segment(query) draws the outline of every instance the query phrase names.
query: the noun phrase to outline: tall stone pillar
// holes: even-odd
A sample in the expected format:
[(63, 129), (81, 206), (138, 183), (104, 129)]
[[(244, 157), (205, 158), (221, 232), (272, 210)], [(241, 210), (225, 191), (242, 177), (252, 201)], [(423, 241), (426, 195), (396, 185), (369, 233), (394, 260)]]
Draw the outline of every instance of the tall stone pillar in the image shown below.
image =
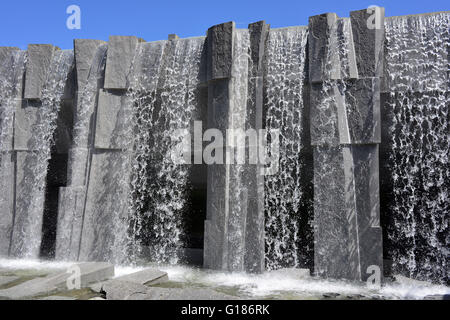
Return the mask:
[(79, 261), (90, 260), (124, 262), (127, 254), (126, 250), (128, 197), (129, 151), (132, 146), (131, 141), (132, 127), (130, 127), (132, 113), (130, 101), (127, 92), (130, 80), (129, 76), (132, 69), (132, 64), (140, 41), (137, 37), (129, 36), (111, 36), (108, 43), (108, 47), (103, 88), (99, 90), (96, 110), (94, 114), (90, 150), (88, 157), (89, 165), (87, 169), (85, 202), (79, 254)]
[[(233, 271), (263, 272), (264, 268), (264, 221), (263, 198), (263, 180), (258, 165), (248, 163), (248, 151), (252, 148), (250, 139), (237, 140), (246, 143), (236, 145), (227, 134), (227, 129), (240, 130), (244, 132), (249, 129), (259, 130), (262, 126), (262, 57), (268, 26), (261, 22), (250, 25), (248, 29), (236, 29), (233, 21), (212, 27), (208, 30), (207, 43), (208, 116), (208, 128), (219, 129), (224, 138), (223, 163), (208, 164), (207, 217), (205, 224), (204, 263), (205, 268)], [(246, 153), (245, 164), (235, 162), (236, 157), (227, 157), (243, 151)]]
[(14, 215), (15, 211), (14, 204), (15, 174), (15, 153), (13, 150), (13, 138), (14, 116), (17, 105), (20, 105), (22, 94), (22, 83), (24, 68), (24, 52), (20, 52), (19, 48), (9, 47), (0, 47), (0, 191), (0, 256), (4, 257), (8, 256), (14, 221)]
[(378, 158), (380, 138), (380, 83), (384, 30), (384, 9), (375, 12), (381, 20), (380, 28), (370, 28), (368, 21), (373, 13), (365, 10), (351, 12), (350, 18), (339, 18), (332, 13), (311, 17), (309, 23), (310, 34), (309, 39), (311, 102), (311, 136), (314, 149), (314, 197), (315, 273), (323, 277), (364, 281), (372, 274), (375, 266), (382, 273), (383, 258), (379, 208), (379, 177)]
[(98, 40), (82, 39), (74, 39), (74, 45), (75, 67), (77, 83), (76, 88), (76, 106), (73, 119), (74, 127), (73, 142), (69, 149), (68, 170), (68, 186), (60, 188), (58, 220), (55, 255), (56, 259), (73, 261), (77, 261), (80, 247), (87, 188), (87, 179), (90, 163), (90, 154), (92, 150), (93, 135), (98, 93), (98, 88), (104, 81), (104, 62), (107, 46), (106, 42)]

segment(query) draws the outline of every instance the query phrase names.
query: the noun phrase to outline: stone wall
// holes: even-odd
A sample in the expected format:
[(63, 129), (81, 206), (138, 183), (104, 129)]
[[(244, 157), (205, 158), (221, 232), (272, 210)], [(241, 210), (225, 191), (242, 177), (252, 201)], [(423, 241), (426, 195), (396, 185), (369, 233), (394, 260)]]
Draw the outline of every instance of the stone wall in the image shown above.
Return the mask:
[[(153, 243), (143, 235), (132, 232), (145, 232), (145, 223), (136, 223), (130, 214), (142, 211), (153, 199), (144, 187), (149, 181), (134, 181), (136, 172), (151, 172), (151, 162), (163, 155), (152, 155), (138, 143), (150, 144), (152, 138), (136, 139), (136, 134), (144, 134), (150, 127), (142, 126), (136, 101), (156, 97), (156, 107), (164, 102), (170, 72), (165, 69), (175, 58), (176, 44), (184, 40), (170, 34), (168, 41), (147, 42), (134, 36), (111, 36), (108, 42), (76, 38), (73, 51), (67, 52), (51, 45), (30, 45), (26, 51), (0, 46), (0, 134), (0, 255), (14, 257), (54, 257), (60, 260), (103, 260), (125, 262), (130, 260), (130, 243)], [(293, 182), (292, 189), (301, 190), (301, 205), (285, 210), (302, 224), (294, 228), (303, 238), (297, 254), (305, 257), (314, 254), (314, 272), (319, 276), (365, 281), (375, 266), (383, 272), (383, 257), (392, 258), (390, 252), (395, 240), (386, 229), (403, 221), (394, 217), (395, 187), (390, 157), (395, 150), (388, 135), (396, 115), (392, 105), (402, 104), (399, 99), (422, 99), (424, 95), (432, 102), (445, 101), (442, 112), (448, 116), (448, 69), (429, 73), (427, 67), (433, 69), (432, 53), (426, 53), (422, 66), (412, 70), (412, 74), (395, 77), (385, 62), (390, 53), (386, 47), (385, 24), (393, 19), (410, 21), (405, 17), (385, 18), (383, 7), (375, 11), (366, 10), (352, 11), (347, 19), (330, 13), (310, 17), (304, 51), (305, 67), (300, 93), (301, 100), (283, 100), (293, 108), (300, 108), (302, 149), (298, 155), (301, 165), (296, 169), (302, 182)], [(206, 216), (183, 217), (197, 235), (203, 233), (203, 263), (206, 268), (233, 271), (263, 272), (267, 265), (265, 219), (277, 208), (266, 209), (264, 165), (226, 163), (207, 165), (189, 167), (188, 183), (200, 194), (192, 207), (206, 208)], [(232, 21), (211, 27), (204, 38), (195, 40), (204, 43), (195, 93), (195, 120), (203, 121), (203, 128), (217, 128), (226, 136), (226, 129), (264, 130), (270, 101), (267, 96), (268, 40), (278, 32), (262, 20), (239, 30)], [(434, 214), (447, 216), (439, 221), (437, 229), (448, 221), (448, 197)], [(226, 139), (222, 155), (239, 152), (234, 142)], [(64, 86), (51, 87), (53, 76), (65, 73)], [(311, 267), (307, 259), (286, 263), (290, 267)], [(448, 30), (445, 38), (435, 44), (440, 50), (449, 46)], [(139, 155), (147, 157), (143, 168), (133, 162)], [(415, 52), (426, 51), (427, 39), (422, 39)], [(279, 232), (280, 240), (287, 230), (272, 228), (270, 232)], [(415, 71), (421, 75), (422, 83), (413, 81)], [(278, 87), (282, 94), (290, 88), (280, 83)], [(437, 89), (433, 79), (445, 78)], [(409, 51), (406, 57), (415, 63), (414, 53)], [(448, 126), (448, 118), (433, 125)], [(443, 247), (434, 246), (427, 257), (435, 257), (433, 251)], [(249, 140), (244, 148), (247, 155), (252, 146)], [(449, 13), (438, 13), (430, 16), (448, 17)], [(433, 33), (432, 26), (425, 26), (424, 32)], [(368, 23), (376, 12), (374, 26)], [(199, 151), (194, 148), (191, 153), (197, 158)], [(384, 175), (380, 190), (380, 171)], [(49, 94), (50, 88), (54, 89), (56, 97)], [(448, 175), (448, 167), (441, 172)], [(382, 212), (380, 217), (380, 192)]]

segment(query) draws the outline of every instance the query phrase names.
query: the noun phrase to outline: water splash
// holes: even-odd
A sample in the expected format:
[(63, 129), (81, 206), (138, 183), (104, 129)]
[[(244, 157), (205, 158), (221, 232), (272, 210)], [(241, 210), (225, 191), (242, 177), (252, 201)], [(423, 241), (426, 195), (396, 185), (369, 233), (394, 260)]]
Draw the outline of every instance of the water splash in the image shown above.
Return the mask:
[[(246, 219), (247, 213), (245, 208), (247, 204), (249, 191), (245, 181), (245, 165), (241, 164), (226, 164), (228, 167), (227, 173), (229, 178), (229, 208), (227, 225), (226, 225), (228, 237), (228, 256), (228, 270), (244, 270)], [(230, 89), (233, 94), (230, 103), (230, 111), (227, 121), (228, 125), (228, 129), (245, 129), (247, 121), (247, 104), (248, 82), (249, 62), (250, 35), (248, 29), (236, 29), (233, 41), (233, 63), (231, 72)], [(227, 145), (234, 144), (233, 140), (229, 140)], [(227, 136), (228, 140), (232, 138)]]
[(449, 116), (448, 76), (450, 68), (448, 61), (448, 53), (450, 37), (450, 14), (440, 14), (388, 19), (386, 23), (386, 56), (387, 86), (391, 89), (387, 111), (391, 116), (389, 140), (390, 147), (388, 163), (392, 175), (393, 199), (388, 212), (392, 220), (388, 225), (389, 251), (392, 257), (394, 270), (421, 279), (448, 282), (448, 260), (450, 239), (448, 232), (448, 224), (450, 208), (449, 193), (450, 172), (448, 158), (450, 147), (448, 122)]
[(58, 214), (58, 222), (56, 242), (56, 258), (64, 260), (75, 260), (78, 258), (84, 210), (84, 205), (79, 205), (80, 202), (84, 202), (87, 190), (86, 185), (86, 181), (90, 155), (89, 152), (93, 142), (89, 137), (92, 130), (92, 118), (95, 113), (98, 93), (98, 89), (103, 78), (106, 62), (107, 44), (103, 44), (98, 47), (92, 61), (87, 80), (84, 86), (78, 93), (73, 131), (73, 141), (69, 154), (68, 167), (69, 187), (65, 188), (60, 198), (60, 203), (63, 203), (62, 209)]
[[(183, 219), (187, 205), (188, 177), (190, 173), (190, 166), (174, 164), (169, 151), (181, 142), (182, 137), (175, 134), (178, 130), (189, 129), (197, 115), (200, 60), (204, 43), (204, 37), (173, 40), (165, 44), (151, 59), (163, 59), (161, 69), (152, 70), (151, 65), (143, 61), (144, 66), (142, 75), (136, 75), (146, 85), (133, 88), (131, 94), (135, 111), (136, 136), (134, 143), (134, 156), (131, 181), (132, 188), (131, 209), (131, 227), (134, 244), (133, 249), (136, 253), (145, 255), (153, 261), (177, 263), (182, 245)], [(141, 81), (131, 81), (136, 85)]]
[(0, 67), (0, 151), (6, 151), (11, 149), (12, 139), (12, 131), (14, 120), (14, 114), (18, 101), (21, 97), (22, 79), (26, 62), (26, 51), (18, 50), (12, 52), (5, 60), (3, 64)]
[(310, 224), (306, 213), (301, 211), (302, 191), (302, 165), (300, 155), (304, 148), (302, 136), (305, 107), (303, 101), (304, 71), (306, 56), (306, 45), (308, 34), (306, 27), (275, 29), (270, 31), (267, 46), (267, 69), (266, 73), (267, 101), (267, 111), (265, 123), (269, 135), (271, 130), (280, 129), (280, 169), (279, 174), (265, 177), (266, 238), (266, 266), (269, 270), (287, 266), (296, 267), (305, 262), (306, 251), (313, 249), (300, 245), (300, 224)]
[(53, 54), (49, 69), (47, 78), (44, 83), (40, 105), (36, 106), (28, 106), (27, 108), (35, 108), (36, 119), (31, 129), (31, 138), (28, 142), (28, 152), (20, 154), (22, 158), (17, 162), (23, 165), (24, 177), (17, 183), (18, 204), (16, 208), (16, 220), (14, 224), (13, 239), (11, 250), (11, 256), (33, 258), (38, 257), (41, 243), (41, 235), (45, 196), (47, 169), (52, 147), (54, 143), (54, 134), (57, 124), (57, 118), (69, 71), (73, 66), (73, 50), (57, 50)]

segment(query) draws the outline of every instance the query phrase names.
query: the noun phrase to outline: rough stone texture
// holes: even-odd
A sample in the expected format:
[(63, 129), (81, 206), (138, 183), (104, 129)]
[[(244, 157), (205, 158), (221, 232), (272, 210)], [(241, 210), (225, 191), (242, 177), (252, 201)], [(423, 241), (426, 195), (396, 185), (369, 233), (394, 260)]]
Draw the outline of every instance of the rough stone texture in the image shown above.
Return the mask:
[(207, 81), (211, 80), (222, 79), (231, 77), (231, 73), (233, 54), (233, 33), (235, 29), (235, 22), (229, 22), (214, 26), (208, 29), (207, 44)]
[[(346, 133), (345, 126), (345, 122), (342, 118), (338, 118), (339, 115), (345, 115), (344, 109), (338, 111), (338, 107), (343, 107), (343, 96), (336, 84), (329, 85), (325, 85), (321, 83), (310, 84), (310, 120), (311, 142), (312, 146), (329, 145), (336, 146), (340, 144), (339, 130), (340, 128), (342, 133)], [(348, 134), (342, 138), (348, 138)]]
[(164, 55), (167, 45), (167, 41), (154, 41), (156, 42), (143, 43), (139, 43), (138, 46), (139, 53), (134, 66), (134, 73), (139, 76), (131, 80), (131, 87), (135, 88), (139, 88), (140, 91), (147, 92), (151, 92), (155, 91), (158, 85), (158, 82), (162, 65), (164, 61)]
[(2, 90), (0, 94), (0, 129), (1, 133), (0, 144), (0, 151), (9, 151), (13, 150), (14, 122), (14, 116), (17, 105), (20, 105), (23, 92), (23, 80), (25, 65), (25, 53), (26, 52), (7, 47), (0, 47), (0, 54), (5, 55), (0, 62), (0, 75)]
[(142, 284), (132, 282), (116, 280), (110, 280), (105, 282), (100, 285), (96, 284), (90, 288), (94, 291), (105, 294), (107, 300), (131, 300), (130, 297), (135, 294), (146, 294), (148, 287)]
[(383, 250), (382, 231), (380, 223), (380, 201), (379, 197), (380, 193), (379, 186), (379, 147), (376, 143), (372, 145), (357, 146), (353, 145), (351, 149), (353, 158), (354, 182), (357, 217), (358, 238), (360, 257), (360, 266), (362, 274), (362, 280), (365, 281), (368, 277), (367, 271), (369, 266), (379, 266), (383, 275)]
[(339, 125), (339, 135), (341, 144), (356, 144), (381, 143), (381, 127), (380, 104), (380, 78), (369, 78), (367, 79), (361, 79), (350, 81), (346, 81), (345, 94), (344, 92), (345, 101), (339, 101), (342, 105), (338, 107), (338, 119), (343, 122), (343, 126)]
[(168, 277), (167, 273), (156, 269), (146, 269), (141, 271), (115, 278), (114, 280), (123, 281), (141, 284), (146, 285), (152, 285), (168, 281)]
[(60, 188), (57, 232), (56, 239), (56, 250), (55, 255), (56, 259), (65, 259), (71, 261), (77, 261), (80, 245), (82, 230), (83, 215), (85, 203), (86, 189), (83, 185), (78, 187), (70, 187)]
[(11, 233), (13, 228), (14, 210), (14, 187), (15, 183), (14, 171), (15, 163), (13, 154), (8, 152), (1, 152), (0, 155), (0, 227), (0, 256), (8, 256), (11, 237)]
[[(383, 270), (383, 259), (382, 232), (380, 225), (378, 144), (381, 140), (380, 89), (380, 66), (383, 56), (384, 24), (381, 30), (368, 30), (367, 23), (368, 16), (365, 10), (351, 13), (352, 34), (350, 38), (350, 55), (352, 42), (357, 66), (358, 79), (346, 79), (337, 82), (333, 67), (329, 77), (320, 77), (314, 74), (317, 65), (329, 63), (328, 67), (335, 65), (341, 70), (346, 67), (334, 59), (334, 52), (327, 53), (326, 44), (331, 43), (333, 48), (333, 31), (327, 33), (327, 14), (310, 18), (310, 82), (324, 82), (311, 84), (311, 110), (310, 115), (312, 143), (314, 147), (314, 189), (315, 261), (314, 265), (316, 274), (326, 277), (364, 281), (368, 278), (367, 267), (376, 265)], [(331, 57), (332, 61), (324, 62), (327, 56)], [(367, 59), (368, 65), (363, 65)], [(350, 62), (350, 76), (352, 67)]]
[(127, 295), (127, 290), (129, 294), (131, 292), (136, 289), (142, 291), (142, 288), (148, 288), (144, 286), (154, 285), (165, 282), (169, 280), (167, 273), (156, 269), (146, 269), (141, 271), (118, 277), (107, 281), (94, 284), (90, 288), (94, 291), (100, 293), (105, 292), (111, 295), (115, 292), (120, 291), (117, 294)]
[[(262, 272), (264, 268), (264, 241), (263, 178), (259, 169), (260, 165), (250, 164), (247, 157), (250, 146), (247, 140), (244, 147), (234, 145), (229, 139), (227, 145), (222, 151), (224, 155), (228, 152), (233, 156), (238, 150), (246, 153), (245, 164), (214, 164), (208, 166), (207, 217), (205, 222), (204, 267), (213, 269), (235, 271)], [(246, 130), (250, 128), (258, 130), (262, 128), (262, 63), (268, 27), (263, 21), (250, 25), (249, 34), (242, 30), (234, 30), (233, 24), (226, 24), (210, 28), (208, 35), (208, 101), (208, 127), (219, 129), (225, 135), (228, 129)], [(247, 57), (247, 45), (253, 50), (249, 61)], [(226, 54), (233, 49), (232, 56)]]
[[(261, 174), (263, 167), (262, 165), (249, 164), (244, 166), (244, 180), (247, 185), (247, 205), (245, 233), (245, 258), (244, 265), (246, 271), (259, 273), (264, 271), (265, 267), (265, 241), (264, 237), (265, 233), (264, 212), (264, 176)], [(249, 97), (247, 104), (247, 121), (246, 128), (251, 128), (257, 130), (263, 129), (263, 85), (264, 59), (265, 47), (270, 27), (263, 20), (249, 25), (250, 38), (251, 64), (252, 68), (249, 71), (248, 92)], [(245, 150), (248, 155), (249, 147), (248, 143)]]
[[(38, 256), (40, 248), (40, 243), (35, 242), (26, 244), (26, 237), (30, 235), (31, 230), (41, 230), (42, 226), (43, 217), (41, 213), (44, 209), (45, 191), (34, 187), (41, 182), (40, 178), (34, 173), (33, 169), (37, 167), (39, 159), (36, 153), (27, 151), (16, 151), (16, 170), (15, 203), (15, 217), (13, 229), (13, 233), (11, 239), (10, 256), (15, 257), (21, 257), (26, 251), (28, 255)], [(28, 219), (31, 215), (33, 219)]]
[[(337, 28), (337, 22), (338, 16), (334, 13), (328, 13), (324, 14), (318, 15), (309, 18), (309, 82), (314, 83), (330, 79), (340, 79), (339, 56), (336, 47), (336, 42), (337, 40), (336, 33), (332, 31)], [(331, 61), (326, 58), (329, 56)], [(329, 50), (333, 50), (330, 53)]]
[(91, 68), (93, 60), (95, 56), (96, 52), (100, 45), (107, 43), (101, 40), (81, 39), (74, 39), (74, 47), (75, 61), (77, 81), (77, 90), (79, 91), (83, 89), (87, 82)]
[[(382, 76), (383, 67), (384, 33), (384, 26), (385, 8), (380, 7), (375, 11), (370, 13), (368, 9), (350, 12), (350, 16), (356, 55), (356, 60), (358, 68), (358, 73), (361, 78), (376, 77)], [(372, 29), (368, 27), (368, 20), (376, 13), (381, 27)]]
[(0, 66), (4, 63), (6, 59), (10, 56), (13, 51), (21, 50), (19, 48), (15, 47), (0, 47)]
[[(72, 274), (68, 272), (61, 272), (57, 273), (51, 274), (43, 278), (37, 278), (30, 280), (8, 289), (0, 290), (0, 297), (6, 297), (12, 299), (20, 299), (45, 294), (49, 294), (56, 291), (67, 289), (67, 281)], [(75, 267), (79, 267), (80, 275), (80, 281), (81, 287), (86, 287), (88, 284), (108, 279), (114, 277), (114, 266), (108, 263), (88, 262), (90, 263), (80, 263), (68, 269), (71, 270)]]
[(180, 39), (178, 35), (174, 34), (169, 34), (168, 36), (168, 40), (175, 40)]
[(33, 135), (33, 127), (36, 126), (39, 120), (38, 116), (39, 110), (39, 103), (27, 101), (24, 100), (22, 103), (18, 103), (16, 109), (14, 125), (14, 150), (21, 151), (32, 151), (34, 143), (32, 143)]
[(0, 276), (0, 287), (4, 286), (16, 281), (17, 280), (21, 278), (17, 276)]
[(24, 99), (40, 99), (42, 94), (42, 90), (47, 74), (51, 61), (53, 53), (57, 48), (51, 45), (43, 44), (33, 44), (28, 46), (28, 56), (25, 74), (25, 78)]
[(378, 146), (374, 144), (369, 146), (329, 147), (316, 147), (314, 155), (315, 169), (314, 187), (315, 197), (315, 269), (318, 274), (327, 277), (365, 281), (368, 277), (367, 270), (368, 266), (376, 265), (383, 269), (382, 250), (382, 236), (380, 224), (379, 201)]
[[(356, 61), (355, 45), (351, 28), (351, 22), (350, 18), (338, 18), (337, 36), (340, 41), (348, 41), (347, 46), (343, 49), (346, 49), (346, 57), (341, 56), (342, 52), (340, 52), (341, 75), (343, 79), (356, 79), (359, 77), (358, 73), (358, 69)], [(348, 30), (345, 28), (348, 27)], [(344, 61), (346, 62), (344, 65)]]
[(128, 77), (137, 46), (139, 41), (137, 37), (131, 36), (110, 36), (108, 44), (108, 50), (105, 74), (105, 78), (104, 89), (128, 89)]
[(148, 288), (146, 294), (140, 293), (134, 293), (128, 296), (128, 300), (180, 300), (184, 301), (205, 300), (238, 300), (238, 298), (233, 296), (227, 295), (213, 290), (207, 289), (174, 289), (151, 287), (153, 288)]
[(193, 300), (237, 300), (237, 298), (208, 289), (173, 289), (154, 287), (150, 287), (137, 283), (136, 283), (114, 279), (103, 283), (100, 290), (98, 285), (93, 286), (94, 291), (105, 293), (107, 300), (184, 300), (188, 301)]
[(71, 186), (77, 187), (81, 186), (85, 186), (86, 182), (86, 179), (88, 164), (90, 161), (90, 150), (87, 148), (76, 147), (69, 150), (68, 177), (68, 184)]
[(100, 149), (118, 149), (116, 150), (124, 149), (129, 145), (129, 141), (127, 141), (125, 133), (129, 128), (129, 122), (131, 111), (128, 107), (129, 103), (127, 97), (121, 94), (111, 93), (103, 91), (99, 92), (95, 136), (95, 148)]
[[(204, 260), (204, 267), (212, 269), (221, 269), (226, 268), (226, 257), (223, 248), (225, 241), (224, 227), (225, 223), (225, 212), (228, 207), (227, 200), (222, 193), (225, 189), (226, 183), (226, 166), (222, 165), (214, 164), (208, 166), (207, 185), (207, 219), (205, 223)], [(227, 110), (229, 102), (229, 79), (224, 79), (210, 82), (208, 88), (208, 127), (220, 129), (226, 129), (228, 125), (228, 114)]]
[(73, 128), (74, 105), (72, 100), (62, 100), (61, 103), (60, 109), (58, 113), (57, 124), (54, 134), (55, 140), (55, 149), (58, 154), (68, 154), (73, 138), (72, 134)]
[(127, 206), (127, 192), (121, 182), (126, 174), (123, 167), (126, 162), (127, 156), (120, 152), (107, 151), (93, 154), (92, 158), (84, 218), (79, 260), (84, 261), (109, 261), (112, 255), (112, 251), (118, 245), (114, 242), (115, 235), (111, 230), (120, 226), (119, 218), (126, 212)]
[(327, 144), (331, 145), (346, 144), (356, 144), (381, 143), (380, 89), (380, 78), (367, 78), (365, 79), (344, 80), (341, 85), (336, 83), (328, 84), (323, 84), (319, 83), (311, 85), (311, 137), (313, 145), (320, 145)]
[(314, 148), (314, 219), (315, 259), (315, 272), (319, 275), (332, 278), (344, 278), (353, 280), (360, 279), (361, 273), (358, 269), (359, 263), (356, 250), (358, 249), (356, 234), (355, 207), (355, 202), (352, 189), (347, 191), (346, 187), (351, 188), (352, 177), (350, 172), (344, 168), (344, 153), (341, 147), (328, 147), (324, 146)]

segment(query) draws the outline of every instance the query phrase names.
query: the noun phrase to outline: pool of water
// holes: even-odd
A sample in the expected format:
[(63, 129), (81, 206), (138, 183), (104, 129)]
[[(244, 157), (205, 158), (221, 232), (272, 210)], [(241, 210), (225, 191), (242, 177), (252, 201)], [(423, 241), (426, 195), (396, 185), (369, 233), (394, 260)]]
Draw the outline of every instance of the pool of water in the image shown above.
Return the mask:
[[(177, 266), (148, 264), (137, 267), (127, 266), (115, 266), (115, 277), (121, 276), (142, 270), (148, 267), (155, 267), (168, 273), (170, 281), (158, 286), (173, 288), (208, 288), (245, 299), (324, 299), (328, 298), (337, 299), (421, 299), (426, 296), (450, 294), (450, 287), (413, 280), (398, 276), (396, 281), (392, 281), (383, 285), (380, 289), (370, 289), (364, 284), (345, 281), (329, 280), (311, 277), (306, 270), (288, 269), (266, 272), (262, 274), (254, 275), (243, 273), (231, 273), (207, 270), (188, 266)], [(34, 275), (39, 276), (57, 271), (63, 271), (73, 264), (72, 262), (63, 262), (28, 260), (18, 260), (0, 259), (0, 275), (11, 274)]]

